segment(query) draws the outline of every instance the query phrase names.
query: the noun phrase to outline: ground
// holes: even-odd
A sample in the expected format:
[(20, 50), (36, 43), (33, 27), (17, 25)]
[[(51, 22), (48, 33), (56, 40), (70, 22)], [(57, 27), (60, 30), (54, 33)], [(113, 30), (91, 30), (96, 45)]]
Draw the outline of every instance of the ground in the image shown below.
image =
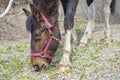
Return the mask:
[[(26, 32), (25, 23), (26, 17), (22, 11), (22, 7), (20, 7), (20, 8), (15, 9), (17, 8), (10, 10), (13, 12), (11, 12), (4, 18), (0, 19), (0, 80), (120, 80), (120, 32), (119, 34), (120, 29), (120, 25), (116, 24), (111, 24), (111, 30), (112, 34), (113, 42), (109, 44), (103, 44), (98, 41), (102, 38), (103, 38), (103, 25), (99, 23), (95, 29), (91, 39), (90, 38), (89, 43), (85, 48), (81, 48), (77, 45), (76, 44), (76, 49), (71, 56), (72, 67), (70, 71), (67, 71), (63, 73), (59, 73), (58, 70), (59, 63), (62, 55), (61, 51), (62, 51), (63, 44), (64, 40), (64, 36), (59, 47), (56, 53), (55, 59), (54, 60), (51, 64), (51, 65), (48, 69), (39, 71), (40, 72), (34, 72), (31, 65), (30, 60), (30, 56), (29, 51), (30, 53), (29, 39), (29, 35), (27, 31)], [(78, 36), (78, 40), (80, 40), (86, 25), (87, 25), (86, 20), (81, 19), (81, 17), (77, 15), (76, 14), (75, 21), (75, 28)], [(63, 27), (61, 25), (63, 21), (60, 17), (60, 27), (61, 31)], [(25, 7), (29, 8), (28, 6), (24, 5), (23, 7)], [(62, 33), (64, 32), (63, 30)]]

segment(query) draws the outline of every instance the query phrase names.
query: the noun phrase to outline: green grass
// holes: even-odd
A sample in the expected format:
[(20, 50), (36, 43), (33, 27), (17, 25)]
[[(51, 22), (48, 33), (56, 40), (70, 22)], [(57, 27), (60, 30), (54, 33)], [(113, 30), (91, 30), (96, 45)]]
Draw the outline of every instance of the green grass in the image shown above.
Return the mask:
[[(23, 44), (18, 43), (13, 45), (14, 44), (9, 44), (6, 46), (0, 48), (0, 54), (5, 55), (0, 58), (0, 80), (15, 80), (13, 79), (20, 80), (53, 80), (62, 79), (75, 80), (76, 78), (79, 80), (84, 80), (84, 79), (88, 80), (90, 78), (87, 76), (95, 76), (95, 74), (98, 74), (103, 75), (102, 72), (106, 75), (109, 75), (105, 72), (106, 70), (104, 69), (108, 69), (105, 64), (107, 61), (109, 66), (111, 62), (119, 66), (120, 60), (119, 50), (114, 49), (112, 49), (116, 47), (118, 48), (120, 47), (120, 43), (119, 41), (111, 43), (112, 44), (102, 44), (98, 42), (94, 43), (90, 43), (84, 48), (80, 48), (77, 44), (77, 48), (74, 53), (74, 54), (71, 55), (70, 59), (72, 63), (73, 66), (70, 71), (67, 71), (63, 73), (58, 73), (59, 62), (60, 62), (62, 55), (63, 41), (62, 41), (55, 55), (55, 61), (52, 62), (49, 68), (44, 70), (40, 70), (39, 72), (32, 72), (32, 68), (30, 60), (29, 49), (30, 48), (27, 43), (21, 43)], [(86, 26), (86, 23), (83, 23), (83, 25), (77, 25), (82, 27), (76, 28), (77, 32), (77, 34), (83, 35), (84, 26)], [(114, 66), (115, 65), (111, 65), (110, 67)], [(28, 53), (26, 53), (27, 51)]]
[(11, 62), (15, 65), (13, 65), (15, 69), (22, 70), (24, 66), (24, 62), (18, 57), (17, 56), (13, 56), (11, 60), (13, 61)]
[(31, 80), (34, 79), (33, 76), (26, 73), (25, 72), (22, 76), (22, 78)]
[(120, 56), (117, 54), (113, 54), (115, 55), (110, 57), (109, 56), (108, 61), (116, 63), (114, 62), (120, 62)]
[(21, 44), (8, 44), (8, 45), (4, 47), (0, 47), (0, 53), (5, 53), (18, 52), (24, 52), (29, 49), (29, 46), (25, 43)]
[(116, 43), (115, 41), (113, 45), (118, 45), (116, 46), (120, 47), (120, 41), (117, 41)]
[(80, 76), (80, 80), (84, 79), (86, 76), (85, 74), (81, 74)]
[(8, 44), (7, 46), (1, 47), (0, 48), (0, 54), (5, 55), (7, 56), (5, 56), (0, 58), (0, 66), (3, 68), (0, 68), (1, 73), (0, 71), (1, 77), (0, 75), (0, 80), (5, 80), (3, 79), (8, 80), (12, 79), (10, 80), (12, 80), (13, 76), (19, 74), (23, 71), (25, 67), (29, 67), (29, 69), (31, 65), (30, 61), (30, 57), (29, 59), (28, 54), (22, 54), (25, 53), (27, 51), (28, 53), (29, 48), (28, 44), (24, 43), (21, 44), (17, 43), (18, 44), (14, 43), (16, 44)]
[(81, 24), (76, 24), (75, 27), (76, 25), (75, 29), (77, 34), (77, 36), (81, 36), (85, 33), (84, 32), (86, 26), (86, 22), (85, 22)]

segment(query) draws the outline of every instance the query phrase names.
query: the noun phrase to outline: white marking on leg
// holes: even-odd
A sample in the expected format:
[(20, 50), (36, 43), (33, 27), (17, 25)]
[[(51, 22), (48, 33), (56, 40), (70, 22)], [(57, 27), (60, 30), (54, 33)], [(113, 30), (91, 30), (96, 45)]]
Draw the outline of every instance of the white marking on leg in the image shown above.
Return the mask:
[(91, 36), (93, 30), (95, 26), (95, 8), (94, 1), (88, 8), (88, 15), (89, 13), (88, 18), (88, 23), (85, 31), (83, 36), (80, 41), (80, 43), (82, 43), (87, 44), (88, 40)]
[(104, 12), (105, 20), (105, 32), (104, 30), (105, 37), (106, 41), (105, 39), (106, 43), (108, 40), (109, 42), (111, 38), (110, 35), (110, 27), (109, 23), (110, 11), (110, 5), (112, 0), (105, 0)]
[(72, 53), (76, 50), (76, 46), (78, 43), (76, 31), (75, 29), (72, 29), (72, 34), (71, 39), (72, 37), (71, 41)]
[(63, 55), (60, 62), (60, 66), (59, 71), (64, 72), (65, 70), (69, 70), (71, 66), (71, 62), (70, 62), (69, 58), (71, 51), (71, 38), (72, 30), (67, 30), (66, 33), (64, 46), (63, 53)]
[(73, 29), (72, 32), (72, 38), (74, 43), (77, 44), (77, 37), (75, 29)]
[(65, 41), (64, 46), (64, 50), (68, 52), (70, 52), (68, 54), (71, 52), (71, 36), (72, 30), (67, 30), (66, 33)]

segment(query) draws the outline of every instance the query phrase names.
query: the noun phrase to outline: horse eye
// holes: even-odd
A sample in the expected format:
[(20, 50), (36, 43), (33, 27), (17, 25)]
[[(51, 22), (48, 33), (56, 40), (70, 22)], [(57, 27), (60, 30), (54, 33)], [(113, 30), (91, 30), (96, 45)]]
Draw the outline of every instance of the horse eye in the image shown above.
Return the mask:
[(35, 42), (42, 40), (39, 38), (34, 40), (37, 41)]
[(35, 41), (40, 41), (41, 40), (40, 36), (35, 36)]
[(40, 41), (41, 39), (40, 38), (40, 34), (38, 33), (33, 33), (34, 40), (36, 41)]
[(40, 41), (41, 39), (40, 38), (40, 34), (36, 34), (34, 35), (35, 41)]
[(36, 31), (35, 31), (33, 36), (34, 36), (35, 41), (40, 41), (41, 39), (41, 34), (44, 32), (45, 28), (42, 28), (40, 29)]

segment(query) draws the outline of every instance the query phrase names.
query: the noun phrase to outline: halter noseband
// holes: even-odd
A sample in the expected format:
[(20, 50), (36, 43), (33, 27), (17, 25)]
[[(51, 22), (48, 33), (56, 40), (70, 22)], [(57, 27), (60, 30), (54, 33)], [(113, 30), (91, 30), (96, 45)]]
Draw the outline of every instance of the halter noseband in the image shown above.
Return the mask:
[(60, 42), (60, 39), (55, 38), (52, 34), (51, 27), (52, 29), (53, 25), (49, 23), (49, 22), (45, 16), (41, 13), (41, 15), (45, 23), (47, 29), (49, 33), (49, 35), (51, 35), (43, 51), (44, 52), (38, 53), (31, 53), (31, 57), (44, 57), (50, 60), (52, 60), (54, 58), (48, 54), (47, 53), (48, 47), (49, 49), (50, 43), (51, 43), (53, 39), (57, 41), (58, 42)]

